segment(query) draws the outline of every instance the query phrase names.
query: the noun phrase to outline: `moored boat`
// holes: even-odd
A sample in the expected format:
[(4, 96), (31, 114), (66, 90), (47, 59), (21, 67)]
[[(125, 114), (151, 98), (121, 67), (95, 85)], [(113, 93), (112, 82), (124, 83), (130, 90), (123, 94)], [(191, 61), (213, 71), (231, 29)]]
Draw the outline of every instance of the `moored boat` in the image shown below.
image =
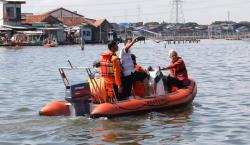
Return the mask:
[(54, 43), (46, 43), (48, 44), (44, 44), (43, 47), (46, 48), (56, 47), (57, 45)]
[[(91, 90), (91, 85), (92, 81), (82, 83), (73, 85), (68, 85), (68, 80), (65, 75), (63, 69), (58, 68), (63, 79), (64, 83), (66, 87), (66, 101), (58, 101), (52, 102), (48, 104), (40, 110), (39, 114), (46, 116), (66, 116), (71, 115), (82, 116), (87, 114), (94, 118), (99, 117), (111, 117), (123, 115), (134, 114), (143, 112), (147, 112), (155, 110), (164, 109), (171, 109), (190, 104), (193, 100), (197, 92), (197, 88), (196, 83), (193, 79), (189, 79), (191, 84), (183, 88), (177, 90), (171, 93), (167, 93), (166, 91), (156, 91), (152, 92), (150, 96), (139, 97), (135, 95), (125, 100), (120, 101), (106, 102), (100, 102), (96, 103), (93, 98), (96, 92), (93, 92), (93, 87)], [(162, 80), (154, 83), (154, 87), (161, 83), (164, 84)], [(161, 75), (161, 79), (165, 76)]]
[(17, 47), (24, 46), (42, 46), (42, 44), (45, 38), (45, 34), (41, 31), (21, 31), (19, 32), (18, 32), (12, 36), (11, 41), (11, 46), (15, 46), (13, 47), (19, 46)]

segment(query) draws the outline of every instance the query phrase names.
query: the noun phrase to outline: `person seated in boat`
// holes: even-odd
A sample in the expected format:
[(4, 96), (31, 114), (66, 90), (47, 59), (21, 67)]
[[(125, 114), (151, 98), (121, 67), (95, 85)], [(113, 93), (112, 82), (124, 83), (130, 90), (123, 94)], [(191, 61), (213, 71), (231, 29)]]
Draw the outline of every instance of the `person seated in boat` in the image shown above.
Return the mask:
[(48, 39), (46, 37), (43, 41), (43, 45), (47, 44), (48, 43)]
[(135, 70), (135, 66), (134, 65), (131, 57), (131, 53), (130, 49), (133, 45), (135, 43), (139, 40), (140, 37), (135, 37), (137, 38), (127, 38), (125, 41), (125, 46), (121, 49), (119, 57), (120, 57), (123, 70), (122, 68), (122, 72), (123, 74), (122, 79), (122, 83), (123, 91), (122, 95), (124, 98), (124, 99), (128, 98), (131, 94), (132, 85), (135, 81), (139, 80), (143, 81), (148, 76), (146, 73), (142, 73)]
[[(143, 82), (142, 80), (134, 81), (133, 84), (133, 92), (135, 96), (144, 97), (145, 95), (149, 95), (148, 88), (148, 79), (144, 79), (145, 81)], [(135, 69), (136, 72), (145, 73), (147, 75), (148, 75), (146, 71), (146, 70), (143, 69), (141, 65), (136, 62), (136, 56), (133, 54), (131, 54), (131, 58), (132, 58)]]
[(162, 67), (161, 70), (170, 70), (170, 74), (168, 75), (166, 79), (167, 85), (167, 89), (170, 94), (171, 92), (172, 86), (175, 86), (179, 88), (182, 88), (188, 85), (189, 83), (187, 70), (183, 59), (177, 55), (179, 54), (174, 50), (170, 50), (169, 53), (169, 57), (171, 60), (169, 65), (165, 67)]
[(101, 53), (100, 68), (100, 74), (104, 79), (106, 89), (107, 99), (106, 97), (106, 102), (111, 102), (115, 100), (115, 98), (119, 100), (122, 92), (122, 87), (121, 78), (122, 70), (120, 60), (116, 53), (118, 50), (118, 42), (113, 40), (108, 43), (108, 48), (109, 50), (110, 51)]
[(94, 77), (100, 77), (99, 66), (100, 68), (100, 61), (99, 60), (95, 60), (93, 63), (93, 66), (92, 64), (94, 71), (93, 69), (94, 72), (93, 73)]

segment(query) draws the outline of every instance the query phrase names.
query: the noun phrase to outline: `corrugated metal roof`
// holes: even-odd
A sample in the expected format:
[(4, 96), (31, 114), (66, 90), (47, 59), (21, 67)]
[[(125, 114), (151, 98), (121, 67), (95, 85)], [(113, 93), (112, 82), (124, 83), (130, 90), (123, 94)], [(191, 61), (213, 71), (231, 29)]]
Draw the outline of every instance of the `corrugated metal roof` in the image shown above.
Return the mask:
[(29, 16), (26, 16), (25, 19), (25, 23), (30, 24), (34, 23), (41, 22), (47, 17), (49, 16), (47, 15), (33, 15)]
[(24, 23), (29, 24), (38, 23), (45, 22), (49, 22), (60, 23), (61, 21), (54, 17), (50, 15), (45, 14), (43, 15), (36, 15), (28, 16), (24, 17), (25, 21)]
[(62, 7), (60, 8), (54, 9), (43, 14), (49, 15), (53, 13), (53, 12), (60, 11), (64, 10), (68, 12), (79, 16), (80, 17), (84, 17), (84, 16), (77, 13), (69, 10)]
[(28, 35), (35, 35), (38, 34), (36, 35), (40, 34), (44, 34), (43, 31), (18, 31), (18, 33), (20, 33)]
[(102, 19), (100, 20), (96, 20), (94, 24), (96, 27), (100, 26), (105, 20), (106, 19)]
[(26, 0), (4, 0), (7, 2), (13, 2), (22, 3), (26, 3)]
[(21, 29), (24, 30), (29, 28), (25, 26), (15, 26), (7, 25), (3, 25), (3, 27), (14, 29)]
[(12, 29), (11, 28), (7, 28), (3, 27), (0, 26), (0, 31), (11, 31)]
[(57, 27), (48, 27), (44, 28), (46, 27), (42, 27), (40, 28), (36, 28), (39, 30), (63, 30), (63, 28)]
[(62, 23), (70, 27), (72, 26), (81, 25), (85, 22), (83, 17), (59, 17), (61, 18), (57, 18), (62, 22), (64, 22)]

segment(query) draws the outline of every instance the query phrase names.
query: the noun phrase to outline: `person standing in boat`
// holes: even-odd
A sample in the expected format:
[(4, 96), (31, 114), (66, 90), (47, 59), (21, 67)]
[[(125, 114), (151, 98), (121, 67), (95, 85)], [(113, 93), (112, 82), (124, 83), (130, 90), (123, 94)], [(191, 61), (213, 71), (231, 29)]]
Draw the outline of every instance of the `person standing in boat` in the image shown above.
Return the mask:
[(104, 79), (106, 90), (107, 97), (106, 101), (109, 102), (110, 102), (114, 101), (114, 97), (115, 98), (119, 100), (120, 95), (122, 92), (121, 74), (122, 72), (120, 60), (116, 53), (118, 50), (118, 42), (113, 40), (108, 43), (108, 48), (109, 50), (110, 51), (101, 53), (100, 68), (100, 74)]
[(183, 59), (177, 55), (179, 54), (174, 50), (170, 50), (169, 52), (169, 56), (170, 60), (171, 60), (169, 65), (165, 67), (162, 67), (161, 70), (170, 70), (170, 74), (167, 77), (167, 88), (169, 93), (171, 93), (172, 86), (177, 86), (175, 87), (181, 88), (188, 85), (189, 83), (187, 70)]
[(124, 98), (125, 99), (131, 95), (131, 91), (133, 82), (140, 80), (142, 81), (146, 79), (148, 75), (145, 73), (139, 72), (135, 70), (135, 67), (133, 61), (131, 57), (131, 53), (130, 49), (133, 45), (133, 44), (139, 40), (140, 40), (141, 37), (137, 37), (135, 38), (130, 38), (126, 39), (124, 48), (121, 49), (120, 54), (119, 56), (121, 60), (123, 76), (122, 77), (122, 83), (123, 91), (122, 95)]

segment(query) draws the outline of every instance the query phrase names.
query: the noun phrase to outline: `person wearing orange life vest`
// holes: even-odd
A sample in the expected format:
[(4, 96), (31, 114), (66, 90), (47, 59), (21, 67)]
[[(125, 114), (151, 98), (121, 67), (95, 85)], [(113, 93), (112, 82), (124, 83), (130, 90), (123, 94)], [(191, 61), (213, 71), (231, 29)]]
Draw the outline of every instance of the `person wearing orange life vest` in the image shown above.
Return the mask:
[(188, 79), (188, 75), (186, 67), (184, 62), (182, 58), (178, 56), (178, 53), (174, 50), (170, 50), (169, 53), (169, 57), (171, 60), (170, 64), (167, 66), (160, 69), (165, 70), (170, 70), (170, 75), (167, 76), (167, 88), (169, 93), (171, 93), (172, 86), (177, 86), (175, 87), (181, 88), (186, 86), (190, 83)]
[(105, 84), (106, 88), (107, 97), (110, 99), (114, 99), (116, 96), (119, 101), (120, 94), (122, 93), (121, 74), (122, 72), (120, 60), (116, 53), (118, 50), (118, 43), (115, 41), (111, 41), (108, 43), (108, 47), (109, 51), (107, 52), (101, 53), (100, 68), (100, 74), (104, 79)]
[[(133, 92), (135, 96), (144, 97), (145, 95), (149, 95), (148, 88), (149, 90), (148, 85), (148, 81), (145, 82), (140, 80), (136, 80), (138, 81), (134, 81), (133, 84)], [(132, 58), (135, 70), (135, 71), (146, 74), (147, 75), (148, 75), (144, 69), (143, 69), (141, 65), (136, 62), (136, 56), (133, 54), (131, 54), (131, 58)], [(147, 80), (146, 78), (145, 80)]]

